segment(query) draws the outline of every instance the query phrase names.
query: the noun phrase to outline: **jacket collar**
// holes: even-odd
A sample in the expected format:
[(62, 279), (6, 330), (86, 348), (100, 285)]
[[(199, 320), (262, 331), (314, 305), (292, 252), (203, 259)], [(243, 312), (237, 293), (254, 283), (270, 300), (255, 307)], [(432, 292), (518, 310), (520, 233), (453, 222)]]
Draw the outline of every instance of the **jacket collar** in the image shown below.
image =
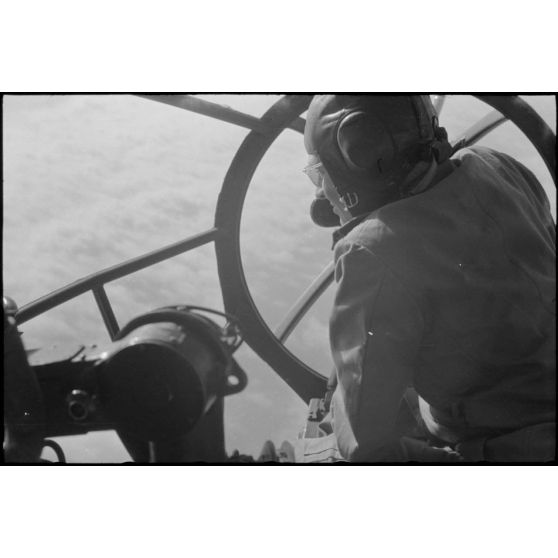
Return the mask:
[[(449, 176), (455, 168), (459, 166), (460, 162), (449, 160), (440, 165), (436, 165), (430, 168), (428, 174), (434, 169), (434, 176), (428, 176), (423, 179), (413, 188), (411, 195), (418, 195), (430, 189)], [(333, 240), (332, 249), (338, 241), (345, 237), (348, 233), (363, 221), (367, 217), (372, 213), (368, 212), (355, 217), (333, 232)]]
[(334, 231), (332, 237), (333, 241), (332, 248), (333, 249), (336, 243), (343, 238), (366, 218), (371, 214), (367, 212), (352, 219), (339, 228)]

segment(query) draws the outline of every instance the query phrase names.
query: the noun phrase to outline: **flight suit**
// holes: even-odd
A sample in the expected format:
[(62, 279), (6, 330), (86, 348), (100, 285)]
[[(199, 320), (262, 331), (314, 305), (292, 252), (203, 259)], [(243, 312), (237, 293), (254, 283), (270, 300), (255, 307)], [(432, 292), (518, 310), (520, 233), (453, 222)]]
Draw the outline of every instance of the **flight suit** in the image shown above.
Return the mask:
[(336, 233), (334, 250), (337, 291), (330, 323), (330, 341), (337, 374), (337, 385), (332, 402), (333, 426), (339, 450), (345, 459), (359, 461), (405, 460), (414, 458), (397, 437), (395, 427), (403, 393), (411, 386), (419, 396), (421, 421), (434, 445), (454, 448), (468, 461), (547, 461), (555, 458), (556, 363), (555, 358), (555, 228), (547, 197), (534, 175), (511, 157), (486, 148), (462, 149), (452, 160), (456, 170), (427, 191), (386, 205), (370, 214), (353, 219)]

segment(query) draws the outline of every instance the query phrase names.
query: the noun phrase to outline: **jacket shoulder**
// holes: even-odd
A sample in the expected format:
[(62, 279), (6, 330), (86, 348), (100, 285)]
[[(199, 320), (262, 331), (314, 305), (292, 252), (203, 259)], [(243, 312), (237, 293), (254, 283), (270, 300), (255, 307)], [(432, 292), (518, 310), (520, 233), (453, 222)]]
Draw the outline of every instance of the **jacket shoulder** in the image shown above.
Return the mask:
[(334, 252), (336, 260), (343, 255), (350, 251), (356, 246), (361, 247), (373, 253), (381, 245), (393, 237), (393, 232), (382, 217), (376, 212), (375, 212), (368, 217), (337, 242), (335, 246)]
[(456, 159), (463, 161), (475, 160), (480, 164), (487, 167), (497, 175), (502, 177), (510, 181), (530, 198), (532, 203), (544, 208), (545, 210), (550, 211), (550, 203), (543, 187), (533, 172), (520, 162), (513, 157), (505, 153), (490, 148), (474, 146), (457, 153)]

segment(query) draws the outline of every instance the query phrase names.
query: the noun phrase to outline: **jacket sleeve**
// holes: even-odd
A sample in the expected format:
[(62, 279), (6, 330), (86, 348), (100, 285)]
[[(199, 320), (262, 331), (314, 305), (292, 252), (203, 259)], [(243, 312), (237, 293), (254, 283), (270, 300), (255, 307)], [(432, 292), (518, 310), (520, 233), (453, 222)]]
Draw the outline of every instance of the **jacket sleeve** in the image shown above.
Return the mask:
[(415, 360), (424, 330), (424, 322), (419, 308), (400, 282), (370, 250), (358, 244), (343, 241), (336, 248), (336, 279), (338, 287), (330, 322), (330, 341), (338, 379), (337, 387), (332, 400), (333, 423), (339, 449), (344, 458), (350, 461), (395, 461), (401, 458), (401, 445), (394, 432), (395, 424), (401, 400), (407, 387), (412, 383)]

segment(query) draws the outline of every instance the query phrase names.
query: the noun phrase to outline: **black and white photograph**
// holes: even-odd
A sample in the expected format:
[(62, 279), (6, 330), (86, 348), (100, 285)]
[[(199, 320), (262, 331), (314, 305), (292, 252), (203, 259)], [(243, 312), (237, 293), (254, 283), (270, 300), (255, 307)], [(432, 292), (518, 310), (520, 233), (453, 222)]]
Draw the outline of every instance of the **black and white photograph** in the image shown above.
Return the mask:
[(555, 351), (555, 141), (556, 99), (553, 95), (357, 94), (232, 94), (36, 95), (3, 96), (5, 373), (4, 378), (4, 460), (17, 463), (199, 463), (242, 464), (552, 462), (555, 457), (556, 364)]

